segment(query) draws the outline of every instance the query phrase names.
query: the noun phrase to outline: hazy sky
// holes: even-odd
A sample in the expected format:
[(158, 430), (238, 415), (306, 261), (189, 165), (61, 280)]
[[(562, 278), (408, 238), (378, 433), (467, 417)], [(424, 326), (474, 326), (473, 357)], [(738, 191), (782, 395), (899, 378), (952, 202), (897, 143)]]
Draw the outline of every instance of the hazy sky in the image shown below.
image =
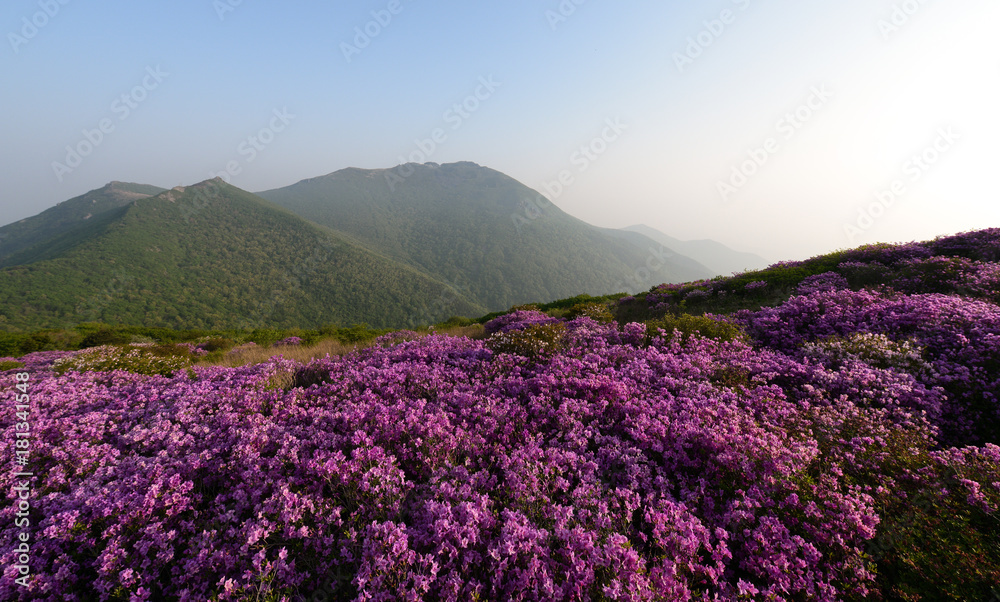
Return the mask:
[(353, 2), (214, 0), (5, 0), (0, 7), (3, 143), (0, 149), (0, 223), (11, 223), (117, 179), (171, 187), (199, 182), (232, 167), (231, 183), (251, 191), (271, 189), (348, 167), (382, 168), (411, 160), (446, 162), (468, 160), (497, 169), (548, 195), (566, 212), (596, 225), (619, 227), (643, 222), (681, 239), (711, 238), (777, 260), (803, 257), (868, 242), (913, 240), (1000, 224), (997, 184), (1000, 158), (1000, 3), (995, 0), (717, 0), (708, 2), (576, 0), (437, 1), (387, 0)]

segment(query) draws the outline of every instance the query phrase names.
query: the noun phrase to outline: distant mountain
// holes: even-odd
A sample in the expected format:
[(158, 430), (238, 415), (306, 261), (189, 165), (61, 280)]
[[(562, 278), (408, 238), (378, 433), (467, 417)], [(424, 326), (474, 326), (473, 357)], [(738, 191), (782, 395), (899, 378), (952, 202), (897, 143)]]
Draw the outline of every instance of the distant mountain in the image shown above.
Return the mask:
[[(481, 315), (486, 310), (447, 285), (398, 262), (360, 246), (249, 193), (216, 179), (185, 188), (180, 187), (151, 196), (113, 184), (24, 221), (49, 237), (63, 229), (59, 244), (43, 248), (20, 246), (23, 262), (0, 269), (0, 327), (7, 329), (58, 327), (89, 321), (183, 328), (317, 327), (324, 324), (348, 325), (363, 322), (378, 327), (435, 323), (453, 315)], [(96, 212), (81, 224), (71, 219), (90, 198)], [(123, 198), (121, 190), (138, 196), (114, 208)]]
[(713, 276), (718, 275), (730, 276), (735, 272), (760, 269), (767, 267), (772, 263), (756, 254), (736, 251), (718, 242), (709, 239), (689, 241), (684, 241), (671, 237), (656, 229), (643, 225), (635, 225), (623, 229), (642, 234), (659, 243), (689, 257), (710, 269)]
[(161, 193), (164, 189), (148, 185), (118, 182), (112, 182), (105, 186), (59, 204), (39, 214), (0, 228), (0, 267), (31, 261), (36, 254), (31, 249), (43, 249), (63, 244), (73, 231), (87, 226), (106, 212), (124, 207), (134, 201)]
[(548, 301), (584, 293), (597, 295), (623, 291), (636, 292), (664, 282), (683, 282), (711, 276), (711, 270), (671, 249), (665, 249), (642, 234), (597, 228), (565, 213), (536, 192), (502, 173), (468, 162), (446, 164), (405, 164), (392, 169), (345, 169), (283, 188), (257, 193), (307, 219), (330, 228), (372, 250), (402, 261), (430, 276), (453, 285), (477, 303), (493, 311), (528, 302)]

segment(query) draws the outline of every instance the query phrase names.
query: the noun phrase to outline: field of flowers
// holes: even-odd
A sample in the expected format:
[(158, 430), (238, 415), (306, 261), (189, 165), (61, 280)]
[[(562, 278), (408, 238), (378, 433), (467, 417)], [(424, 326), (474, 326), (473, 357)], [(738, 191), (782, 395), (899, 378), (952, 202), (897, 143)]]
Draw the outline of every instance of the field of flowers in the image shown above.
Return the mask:
[[(487, 322), (485, 340), (402, 332), (384, 336), (368, 349), (302, 364), (282, 358), (241, 368), (174, 366), (178, 354), (142, 359), (142, 352), (104, 351), (132, 362), (117, 371), (94, 359), (103, 353), (42, 352), (15, 359), (22, 364), (0, 374), (5, 391), (13, 391), (19, 374), (30, 374), (33, 490), (30, 586), (18, 586), (13, 470), (0, 471), (0, 600), (631, 600), (1000, 600), (1000, 351), (1000, 306), (996, 306), (1000, 232), (989, 231), (924, 244), (857, 250), (829, 269), (800, 270), (791, 285), (754, 276), (737, 285), (751, 295), (786, 284), (796, 291), (778, 305), (721, 316), (638, 322), (612, 321), (606, 309), (563, 319), (525, 308)], [(622, 300), (667, 311), (679, 299), (732, 298), (736, 278)], [(883, 287), (866, 288), (857, 281), (866, 270), (881, 270)], [(16, 417), (8, 410), (0, 418), (7, 442), (15, 440)], [(699, 323), (726, 336), (703, 336), (682, 330)], [(14, 467), (14, 449), (4, 446), (0, 465)]]

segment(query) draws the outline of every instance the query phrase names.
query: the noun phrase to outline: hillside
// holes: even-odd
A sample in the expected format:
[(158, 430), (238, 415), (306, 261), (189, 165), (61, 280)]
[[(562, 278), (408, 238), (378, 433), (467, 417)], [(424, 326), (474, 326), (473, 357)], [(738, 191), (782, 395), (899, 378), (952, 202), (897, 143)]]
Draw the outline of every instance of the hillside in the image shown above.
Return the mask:
[[(864, 600), (996, 600), (1000, 591), (1000, 228), (899, 245), (873, 245), (771, 266), (733, 277), (658, 287), (642, 295), (578, 304), (579, 298), (507, 312), (460, 336), (404, 331), (381, 335), (360, 351), (293, 356), (288, 339), (247, 365), (202, 365), (219, 340), (157, 347), (122, 345), (0, 359), (0, 380), (32, 394), (33, 444), (33, 508), (42, 518), (46, 545), (32, 546), (32, 581), (20, 588), (12, 570), (0, 577), (0, 599), (96, 598), (111, 590), (115, 599), (420, 600), (810, 600), (857, 602)], [(0, 503), (12, 515), (18, 476), (0, 475)], [(22, 416), (0, 414), (0, 428), (20, 432)], [(26, 452), (4, 445), (0, 461), (13, 466)], [(19, 528), (12, 519), (0, 524), (0, 538), (14, 542)], [(20, 552), (6, 551), (0, 561), (14, 564)]]
[(636, 292), (662, 282), (684, 282), (712, 275), (709, 269), (640, 235), (597, 228), (567, 214), (524, 185), (499, 172), (468, 162), (445, 164), (407, 164), (391, 170), (349, 168), (283, 188), (257, 193), (309, 220), (325, 226), (465, 291), (468, 297), (493, 311), (520, 303), (551, 300), (583, 293), (604, 294), (623, 291)]
[(727, 276), (737, 272), (762, 268), (768, 266), (768, 261), (756, 254), (736, 251), (716, 241), (708, 239), (686, 241), (677, 239), (649, 226), (641, 225), (635, 225), (623, 229), (642, 234), (663, 245), (689, 257), (710, 269), (714, 275), (722, 275)]
[(365, 250), (260, 198), (215, 179), (192, 187), (179, 188), (108, 210), (65, 233), (58, 245), (38, 250), (29, 262), (0, 269), (0, 322), (6, 330), (61, 326), (88, 321), (182, 328), (230, 328), (256, 325), (314, 327), (328, 323), (381, 326), (432, 323), (452, 315), (482, 313), (483, 308), (470, 302), (444, 284), (378, 254)]
[(161, 193), (163, 189), (148, 185), (118, 182), (111, 182), (105, 186), (59, 204), (37, 215), (0, 227), (0, 267), (32, 262), (40, 249), (63, 243), (65, 238), (72, 238), (74, 231), (84, 228), (107, 212), (127, 206), (132, 201)]

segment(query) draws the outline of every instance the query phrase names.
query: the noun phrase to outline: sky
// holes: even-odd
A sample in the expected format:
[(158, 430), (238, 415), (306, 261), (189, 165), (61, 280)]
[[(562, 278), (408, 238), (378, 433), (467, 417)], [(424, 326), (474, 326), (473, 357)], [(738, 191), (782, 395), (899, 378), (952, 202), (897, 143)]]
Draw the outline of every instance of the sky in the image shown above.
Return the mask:
[(348, 2), (233, 0), (5, 0), (0, 8), (0, 82), (0, 224), (12, 223), (116, 180), (174, 187), (218, 176), (255, 193), (351, 167), (386, 168), (406, 162), (472, 161), (504, 173), (541, 192), (567, 213), (604, 228), (644, 223), (682, 240), (710, 238), (777, 262), (869, 243), (923, 240), (960, 231), (1000, 226), (997, 182), (1000, 175), (1000, 37), (995, 34), (1000, 8), (997, 0), (715, 0), (706, 2), (577, 0), (383, 0)]

